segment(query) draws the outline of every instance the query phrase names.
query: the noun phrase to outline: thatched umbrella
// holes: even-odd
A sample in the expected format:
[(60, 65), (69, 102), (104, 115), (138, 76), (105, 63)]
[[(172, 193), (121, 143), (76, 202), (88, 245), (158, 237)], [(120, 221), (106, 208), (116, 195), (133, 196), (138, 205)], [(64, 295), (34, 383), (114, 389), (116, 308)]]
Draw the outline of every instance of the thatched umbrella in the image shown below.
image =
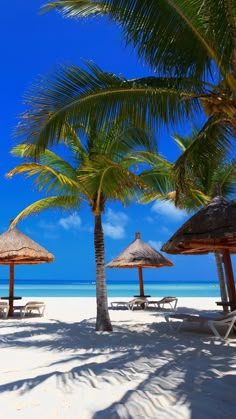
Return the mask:
[(138, 268), (139, 278), (140, 297), (145, 297), (144, 292), (143, 277), (142, 268), (154, 268), (166, 266), (173, 266), (173, 263), (158, 252), (153, 248), (144, 242), (140, 238), (140, 233), (136, 233), (135, 240), (121, 253), (112, 261), (106, 265), (109, 268)]
[(206, 254), (210, 252), (217, 252), (222, 253), (227, 283), (229, 297), (231, 309), (236, 309), (236, 301), (235, 286), (230, 254), (236, 252), (236, 202), (229, 201), (221, 196), (217, 196), (206, 206), (201, 209), (187, 221), (183, 225), (162, 247), (161, 250), (170, 254), (183, 254), (187, 255), (202, 254)]
[(22, 233), (15, 227), (11, 228), (11, 225), (7, 231), (0, 235), (0, 264), (5, 265), (9, 265), (10, 269), (9, 290), (9, 316), (13, 316), (14, 290), (14, 265), (30, 264), (38, 264), (46, 262), (51, 262), (54, 260), (54, 256), (41, 246), (31, 239)]

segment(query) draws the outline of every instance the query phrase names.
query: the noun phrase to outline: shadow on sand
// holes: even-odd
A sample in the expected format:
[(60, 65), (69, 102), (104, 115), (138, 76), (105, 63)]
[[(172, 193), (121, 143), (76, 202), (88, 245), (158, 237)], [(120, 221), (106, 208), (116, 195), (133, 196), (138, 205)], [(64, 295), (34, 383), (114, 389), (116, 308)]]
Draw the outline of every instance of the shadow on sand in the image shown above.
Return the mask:
[[(223, 342), (216, 339), (207, 331), (196, 333), (187, 332), (177, 333), (170, 332), (165, 321), (142, 324), (129, 324), (125, 322), (113, 323), (114, 330), (113, 334), (95, 332), (95, 318), (73, 323), (43, 319), (24, 321), (14, 319), (1, 322), (0, 348), (31, 349), (39, 349), (56, 354), (52, 362), (45, 362), (43, 366), (45, 373), (0, 385), (0, 393), (17, 391), (24, 395), (54, 376), (62, 388), (71, 385), (78, 393), (81, 387), (96, 388), (106, 395), (107, 387), (114, 386), (120, 389), (118, 399), (104, 409), (93, 414), (92, 419), (115, 419), (168, 417), (175, 418), (210, 418), (234, 417), (235, 399), (233, 390), (236, 385), (235, 367), (236, 363), (236, 339), (232, 338), (229, 342)], [(186, 307), (182, 311), (189, 312)]]

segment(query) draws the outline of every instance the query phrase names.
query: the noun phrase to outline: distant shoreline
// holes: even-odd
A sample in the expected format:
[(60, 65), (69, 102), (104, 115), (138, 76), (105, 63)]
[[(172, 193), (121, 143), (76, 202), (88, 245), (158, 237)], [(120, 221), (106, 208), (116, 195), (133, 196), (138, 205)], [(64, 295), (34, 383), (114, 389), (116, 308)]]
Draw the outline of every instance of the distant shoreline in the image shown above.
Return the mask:
[[(36, 296), (41, 297), (95, 297), (96, 293), (96, 286), (95, 282), (80, 282), (63, 280), (59, 281), (53, 280), (19, 280), (15, 279), (15, 295), (30, 297)], [(182, 282), (178, 281), (166, 282), (157, 280), (156, 282), (145, 281), (144, 284), (145, 293), (154, 297), (162, 297), (170, 295), (181, 297), (209, 297), (220, 298), (220, 290), (217, 282)], [(107, 281), (107, 292), (109, 297), (124, 297), (128, 296), (130, 298), (139, 293), (138, 281), (128, 281), (116, 282)], [(0, 297), (8, 295), (8, 280), (0, 281)]]

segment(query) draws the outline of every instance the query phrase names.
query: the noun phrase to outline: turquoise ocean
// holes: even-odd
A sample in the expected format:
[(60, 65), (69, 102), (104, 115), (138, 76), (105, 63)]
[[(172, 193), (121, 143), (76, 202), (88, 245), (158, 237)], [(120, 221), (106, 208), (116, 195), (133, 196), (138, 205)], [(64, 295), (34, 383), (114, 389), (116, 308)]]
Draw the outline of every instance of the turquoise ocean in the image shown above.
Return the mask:
[[(95, 297), (96, 293), (96, 286), (94, 281), (89, 282), (76, 280), (67, 280), (37, 279), (31, 280), (15, 279), (15, 295), (25, 297)], [(144, 285), (145, 289), (145, 294), (154, 297), (160, 297), (169, 295), (173, 295), (179, 297), (220, 297), (219, 286), (217, 282), (205, 282), (163, 281), (145, 281)], [(108, 297), (132, 297), (139, 293), (138, 280), (120, 280), (119, 281), (109, 280), (107, 284)], [(3, 297), (8, 295), (8, 279), (0, 279), (0, 296)]]

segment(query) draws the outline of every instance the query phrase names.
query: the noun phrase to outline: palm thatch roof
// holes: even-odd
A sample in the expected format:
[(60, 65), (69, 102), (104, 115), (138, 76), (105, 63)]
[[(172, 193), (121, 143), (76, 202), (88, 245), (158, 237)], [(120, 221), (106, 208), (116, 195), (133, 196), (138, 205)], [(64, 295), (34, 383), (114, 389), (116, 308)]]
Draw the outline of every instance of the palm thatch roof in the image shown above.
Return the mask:
[(51, 262), (54, 260), (54, 256), (41, 246), (18, 230), (16, 227), (12, 228), (10, 227), (7, 231), (0, 235), (0, 264), (8, 264), (12, 263), (17, 264), (38, 264), (46, 262)]
[(231, 254), (236, 252), (236, 203), (233, 201), (229, 201), (221, 196), (217, 196), (205, 207), (201, 209), (179, 228), (173, 236), (162, 246), (161, 250), (170, 254), (205, 254), (214, 251), (221, 251), (227, 248)]
[(112, 261), (106, 265), (109, 268), (145, 268), (143, 267), (153, 268), (165, 266), (173, 266), (173, 263), (158, 252), (153, 248), (144, 242), (140, 238), (140, 233), (136, 233), (136, 237), (134, 241), (122, 252)]

